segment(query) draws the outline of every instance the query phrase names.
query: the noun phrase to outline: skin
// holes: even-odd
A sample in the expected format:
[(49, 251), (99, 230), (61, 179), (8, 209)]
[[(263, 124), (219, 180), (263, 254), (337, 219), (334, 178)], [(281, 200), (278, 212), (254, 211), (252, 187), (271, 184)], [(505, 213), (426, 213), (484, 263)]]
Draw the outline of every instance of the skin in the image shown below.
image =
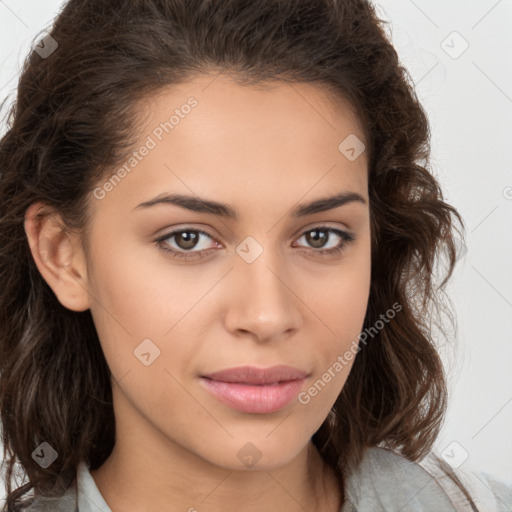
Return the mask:
[[(246, 414), (222, 404), (199, 384), (199, 375), (241, 365), (266, 367), (284, 363), (311, 372), (301, 390), (308, 390), (352, 343), (361, 331), (369, 298), (371, 250), (366, 151), (351, 162), (337, 147), (350, 133), (365, 141), (354, 114), (332, 99), (320, 85), (275, 83), (268, 87), (241, 86), (226, 76), (201, 75), (185, 84), (168, 88), (141, 104), (140, 147), (156, 126), (194, 95), (199, 104), (116, 186), (101, 199), (92, 198), (91, 254), (81, 251), (78, 234), (63, 233), (57, 213), (35, 222), (40, 203), (27, 209), (25, 226), (35, 263), (62, 305), (74, 311), (91, 310), (107, 362), (111, 368), (117, 440), (113, 452), (101, 467), (90, 472), (112, 512), (155, 511), (159, 510), (224, 512), (238, 510), (338, 511), (341, 505), (336, 481), (311, 441), (342, 389), (354, 360), (348, 363), (306, 406), (295, 400), (280, 411), (269, 414)], [(237, 221), (166, 204), (132, 211), (139, 204), (164, 192), (182, 193), (230, 204), (240, 217)], [(176, 260), (155, 245), (154, 239), (177, 228), (206, 230), (211, 237), (202, 237), (190, 251), (212, 248), (202, 259)], [(294, 206), (345, 191), (357, 192), (365, 199), (301, 218), (293, 218), (289, 212)], [(325, 224), (355, 234), (356, 240), (346, 244), (341, 255), (320, 257), (317, 251), (339, 245), (341, 238), (332, 232), (323, 244), (307, 236), (314, 227)], [(160, 349), (160, 356), (146, 367), (133, 352), (147, 337)], [(248, 235), (254, 238), (264, 251), (250, 264), (235, 251)], [(261, 458), (252, 468), (244, 465), (236, 454), (250, 441)], [(176, 238), (166, 238), (167, 247), (185, 252), (187, 245)]]

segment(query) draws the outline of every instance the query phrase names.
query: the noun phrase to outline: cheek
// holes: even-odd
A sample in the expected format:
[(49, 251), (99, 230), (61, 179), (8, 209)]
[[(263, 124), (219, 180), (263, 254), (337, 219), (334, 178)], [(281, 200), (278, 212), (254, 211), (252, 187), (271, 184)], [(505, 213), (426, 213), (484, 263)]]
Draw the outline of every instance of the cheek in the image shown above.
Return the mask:
[(180, 275), (179, 266), (172, 272), (163, 264), (148, 263), (148, 257), (156, 257), (147, 251), (134, 248), (127, 250), (115, 250), (123, 244), (111, 238), (103, 243), (98, 242), (94, 255), (94, 267), (91, 276), (91, 312), (107, 360), (115, 377), (121, 376), (131, 369), (136, 368), (141, 364), (136, 355), (139, 346), (148, 338), (157, 348), (152, 349), (156, 353), (160, 352), (155, 362), (165, 366), (165, 358), (169, 357), (165, 348), (175, 339), (177, 334), (186, 339), (194, 339), (183, 331), (190, 327), (189, 317), (193, 317), (193, 307), (211, 285), (199, 282), (190, 275)]
[[(347, 262), (329, 275), (329, 279), (317, 280), (312, 293), (308, 294), (308, 303), (316, 316), (311, 338), (316, 340), (315, 348), (319, 363), (316, 369), (316, 377), (298, 398), (310, 418), (325, 418), (345, 384), (357, 354), (359, 338), (363, 325), (368, 303), (371, 271), (370, 258), (361, 253), (359, 258)], [(321, 282), (325, 285), (318, 289)]]
[(305, 295), (312, 310), (325, 326), (326, 336), (329, 332), (336, 348), (341, 349), (359, 334), (362, 328), (367, 308), (370, 290), (371, 270), (371, 258), (368, 243), (360, 246), (358, 251), (353, 251), (350, 256), (334, 269), (330, 269), (316, 279), (309, 280), (306, 285), (308, 289)]
[[(219, 290), (214, 286), (225, 272), (224, 268), (216, 272), (204, 270), (199, 266), (173, 265), (153, 247), (132, 247), (128, 250), (115, 250), (124, 243), (105, 236), (103, 243), (97, 243), (94, 258), (94, 298), (91, 311), (106, 360), (115, 379), (123, 380), (122, 387), (128, 386), (127, 392), (136, 394), (151, 392), (151, 401), (158, 401), (158, 393), (165, 387), (164, 403), (169, 393), (177, 398), (183, 395), (183, 390), (176, 382), (182, 382), (196, 372), (197, 361), (205, 336), (205, 327), (210, 327), (217, 317), (215, 313)], [(151, 364), (145, 367), (144, 359)]]

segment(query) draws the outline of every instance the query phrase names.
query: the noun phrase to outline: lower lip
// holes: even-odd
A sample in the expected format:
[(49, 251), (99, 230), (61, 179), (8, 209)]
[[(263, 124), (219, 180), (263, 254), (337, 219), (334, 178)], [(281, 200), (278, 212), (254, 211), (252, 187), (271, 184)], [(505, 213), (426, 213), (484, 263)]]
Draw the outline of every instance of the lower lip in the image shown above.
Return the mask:
[(200, 380), (209, 392), (213, 394), (219, 401), (233, 408), (246, 413), (270, 413), (275, 412), (283, 408), (293, 400), (298, 394), (305, 380), (301, 379), (283, 382), (273, 385), (250, 385), (217, 381), (201, 377)]

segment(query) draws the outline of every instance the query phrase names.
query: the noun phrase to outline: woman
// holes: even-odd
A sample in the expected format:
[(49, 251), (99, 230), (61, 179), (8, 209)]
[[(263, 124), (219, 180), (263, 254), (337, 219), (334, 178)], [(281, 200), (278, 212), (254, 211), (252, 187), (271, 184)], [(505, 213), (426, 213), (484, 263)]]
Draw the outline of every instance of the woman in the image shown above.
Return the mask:
[[(446, 382), (429, 323), (456, 262), (453, 218), (463, 223), (456, 209), (444, 202), (439, 185), (428, 171), (429, 123), (371, 5), (363, 1), (132, 0), (123, 2), (69, 0), (47, 38), (27, 59), (9, 126), (0, 146), (1, 411), (7, 467), (7, 510), (135, 511), (148, 510), (272, 510), (337, 512), (381, 510), (478, 510), (475, 497), (446, 463), (430, 454), (446, 410)], [(30, 482), (13, 491), (11, 483), (15, 461), (20, 461)], [(445, 277), (438, 286), (433, 264), (443, 252), (449, 259)], [(503, 507), (508, 491), (493, 482), (496, 507)]]

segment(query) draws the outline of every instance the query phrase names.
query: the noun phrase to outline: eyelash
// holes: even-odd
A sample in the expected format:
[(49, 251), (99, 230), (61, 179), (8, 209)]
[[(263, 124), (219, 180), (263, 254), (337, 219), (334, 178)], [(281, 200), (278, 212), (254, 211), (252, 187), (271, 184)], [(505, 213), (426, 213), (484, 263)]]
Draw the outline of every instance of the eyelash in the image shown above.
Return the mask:
[[(203, 257), (208, 253), (216, 249), (206, 249), (199, 251), (179, 251), (165, 247), (165, 241), (177, 234), (185, 232), (191, 232), (213, 238), (209, 233), (198, 229), (192, 229), (182, 228), (161, 236), (154, 241), (158, 248), (166, 253), (170, 253), (173, 258), (186, 260), (191, 258), (195, 259), (199, 259)], [(341, 254), (346, 245), (356, 240), (355, 235), (332, 227), (324, 226), (316, 226), (303, 232), (299, 238), (313, 231), (324, 231), (338, 235), (342, 239), (341, 246), (328, 249), (300, 249), (301, 252), (312, 253), (316, 256), (323, 257), (336, 256)]]

